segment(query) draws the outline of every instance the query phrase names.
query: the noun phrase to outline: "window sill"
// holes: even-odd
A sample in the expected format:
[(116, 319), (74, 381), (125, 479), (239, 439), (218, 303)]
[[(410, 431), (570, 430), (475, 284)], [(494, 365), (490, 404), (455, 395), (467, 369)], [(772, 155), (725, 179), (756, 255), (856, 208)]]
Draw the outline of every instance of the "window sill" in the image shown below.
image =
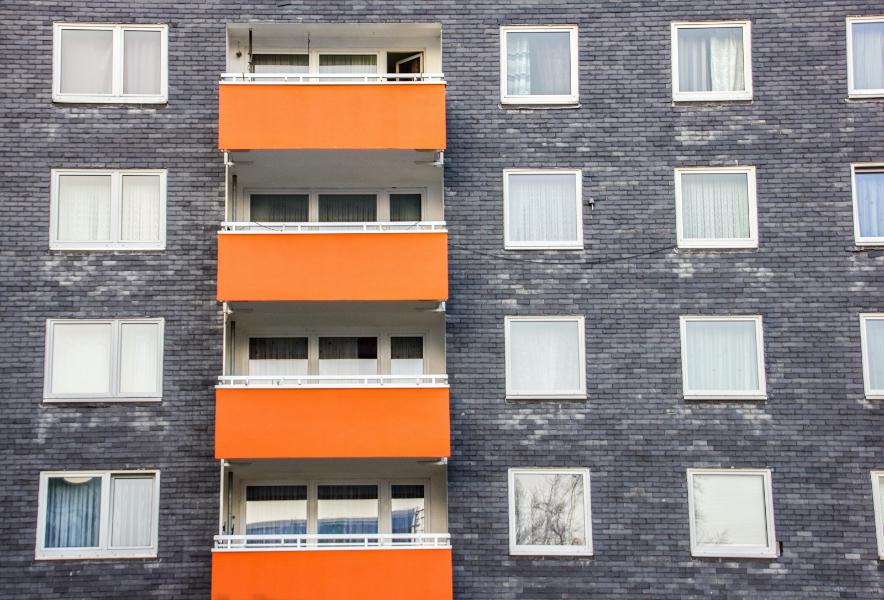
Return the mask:
[(884, 90), (874, 90), (876, 91), (864, 92), (849, 92), (847, 99), (848, 102), (855, 101), (884, 101)]
[(719, 395), (715, 394), (685, 394), (682, 398), (686, 401), (723, 401), (727, 402), (738, 401), (764, 401), (768, 400), (768, 396), (765, 394), (745, 394), (741, 395), (729, 394), (723, 394)]
[(139, 246), (123, 244), (118, 244), (80, 245), (73, 245), (52, 243), (49, 247), (50, 251), (71, 252), (108, 252), (113, 251), (130, 252), (149, 251), (154, 252), (166, 250), (165, 244), (161, 245), (147, 245)]
[(855, 247), (856, 251), (862, 251), (866, 249), (875, 249), (884, 248), (884, 239), (875, 239), (871, 240), (855, 240)]
[(87, 397), (43, 397), (43, 404), (83, 403), (100, 404), (111, 403), (139, 403), (143, 402), (156, 403), (162, 402), (162, 397), (102, 397), (91, 396)]
[(685, 94), (677, 94), (673, 96), (672, 101), (675, 105), (686, 103), (688, 104), (695, 103), (705, 103), (736, 102), (749, 103), (754, 100), (753, 95), (751, 94), (729, 95), (720, 95), (699, 94), (695, 95)]
[(729, 551), (726, 547), (718, 550), (705, 550), (691, 549), (691, 556), (697, 558), (707, 558), (756, 559), (775, 559), (779, 557), (779, 553), (775, 550), (768, 549), (736, 550)]
[(705, 241), (701, 243), (691, 243), (679, 242), (678, 249), (691, 250), (745, 250), (749, 249), (753, 250), (758, 249), (759, 245), (757, 241), (739, 242), (709, 241)]
[(549, 101), (503, 100), (499, 103), (498, 107), (503, 110), (571, 110), (581, 108), (581, 104), (576, 99), (567, 101)]
[(508, 251), (517, 251), (528, 250), (533, 251), (554, 250), (558, 250), (581, 251), (585, 249), (582, 243), (578, 245), (541, 245), (537, 244), (519, 245), (505, 244), (504, 249)]
[(165, 96), (74, 96), (59, 94), (53, 94), (52, 102), (62, 104), (167, 104), (169, 99)]
[(545, 549), (541, 550), (537, 549), (520, 549), (511, 547), (509, 553), (511, 556), (526, 557), (546, 557), (557, 558), (580, 557), (593, 557), (593, 552), (592, 548), (574, 549)]
[(875, 391), (876, 392), (865, 393), (865, 400), (884, 400), (884, 391), (879, 392)]
[(505, 398), (507, 400), (520, 401), (543, 401), (566, 400), (588, 400), (588, 395), (584, 393), (582, 394), (560, 394), (550, 395), (528, 394), (507, 394)]
[(101, 552), (86, 552), (66, 554), (55, 554), (35, 553), (35, 560), (120, 560), (143, 559), (156, 559), (158, 555), (156, 549), (142, 553), (136, 552), (116, 553), (111, 551)]

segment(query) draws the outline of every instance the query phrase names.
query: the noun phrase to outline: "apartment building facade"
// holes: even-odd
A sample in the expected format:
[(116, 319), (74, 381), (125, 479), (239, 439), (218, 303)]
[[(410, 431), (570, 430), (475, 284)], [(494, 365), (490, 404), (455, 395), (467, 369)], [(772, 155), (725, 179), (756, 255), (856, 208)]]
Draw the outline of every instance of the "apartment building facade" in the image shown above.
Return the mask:
[(706, 2), (638, 6), (594, 2), (329, 5), (315, 2), (111, 4), (13, 3), (0, 7), (8, 56), (0, 134), (8, 161), (1, 187), (3, 360), (8, 378), (1, 429), (8, 470), (1, 583), (14, 598), (525, 598), (874, 598), (882, 594), (884, 544), (884, 136), (884, 5), (868, 2)]

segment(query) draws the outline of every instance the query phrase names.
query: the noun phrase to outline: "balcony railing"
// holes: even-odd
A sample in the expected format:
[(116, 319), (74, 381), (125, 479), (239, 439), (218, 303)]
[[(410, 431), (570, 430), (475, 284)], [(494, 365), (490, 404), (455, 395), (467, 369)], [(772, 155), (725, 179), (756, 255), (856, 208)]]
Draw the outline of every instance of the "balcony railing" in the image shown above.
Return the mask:
[(437, 84), (445, 82), (444, 75), (440, 73), (354, 73), (342, 74), (336, 73), (328, 74), (290, 73), (221, 73), (221, 83), (268, 83), (277, 84), (281, 83), (294, 84), (352, 84), (369, 83), (373, 84), (382, 83), (399, 84), (430, 83)]
[(417, 222), (320, 222), (313, 223), (295, 222), (223, 222), (221, 226), (221, 233), (365, 233), (412, 232), (416, 233), (425, 232), (447, 232), (446, 223), (442, 221), (421, 221)]
[(275, 376), (219, 376), (217, 388), (372, 388), (376, 387), (397, 388), (448, 388), (448, 376), (444, 374), (428, 374), (426, 375), (378, 375), (330, 376), (326, 375), (296, 376), (285, 375)]
[(428, 533), (419, 534), (314, 534), (280, 535), (218, 535), (214, 537), (214, 551), (236, 551), (253, 550), (257, 551), (278, 550), (329, 550), (352, 549), (393, 549), (416, 548), (450, 548), (450, 534)]

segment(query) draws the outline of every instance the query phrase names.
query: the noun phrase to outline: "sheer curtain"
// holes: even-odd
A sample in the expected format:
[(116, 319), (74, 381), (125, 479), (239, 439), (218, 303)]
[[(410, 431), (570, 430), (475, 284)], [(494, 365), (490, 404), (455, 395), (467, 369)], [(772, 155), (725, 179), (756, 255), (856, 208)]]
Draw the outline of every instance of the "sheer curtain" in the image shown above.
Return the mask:
[(578, 224), (577, 220), (575, 175), (571, 174), (509, 174), (507, 190), (509, 240), (513, 242), (536, 242), (577, 241)]
[(884, 319), (868, 319), (866, 322), (866, 336), (869, 372), (869, 380), (870, 388), (874, 390), (884, 390)]
[(319, 375), (376, 375), (378, 371), (377, 350), (377, 337), (321, 337), (319, 341)]
[(510, 386), (513, 392), (564, 393), (577, 393), (581, 387), (580, 377), (584, 373), (579, 361), (580, 357), (578, 333), (579, 329), (577, 322), (551, 321), (511, 321), (510, 326), (509, 344), (510, 350)]
[(308, 337), (272, 337), (260, 338), (254, 337), (249, 339), (249, 374), (257, 376), (282, 376), (286, 375), (299, 376), (308, 374)]
[(273, 73), (296, 74), (304, 74), (309, 72), (309, 58), (307, 54), (254, 54), (252, 57), (252, 69), (254, 73)]
[(324, 74), (373, 74), (377, 73), (377, 56), (372, 54), (371, 55), (351, 54), (321, 54), (319, 58), (319, 73)]
[(57, 394), (83, 394), (90, 393), (101, 394), (110, 392), (111, 337), (111, 325), (100, 323), (54, 323), (52, 327), (52, 336), (51, 392)]
[(378, 489), (376, 485), (320, 485), (317, 490), (318, 496), (318, 534), (374, 534), (378, 532)]
[(860, 236), (865, 237), (884, 237), (884, 173), (857, 173), (855, 177), (856, 184), (857, 208), (859, 220)]
[(161, 93), (161, 31), (124, 30), (123, 71), (123, 93), (133, 95), (157, 95)]
[(78, 94), (111, 94), (113, 90), (113, 30), (63, 29), (61, 36), (61, 60), (60, 89), (61, 93)]
[(121, 241), (144, 242), (155, 242), (160, 240), (160, 175), (122, 175)]
[(566, 32), (508, 32), (506, 37), (507, 57), (507, 94), (515, 96), (524, 95), (567, 95), (571, 93), (570, 34)]
[(390, 221), (397, 222), (405, 221), (408, 222), (418, 222), (422, 219), (421, 208), (422, 198), (420, 194), (390, 194)]
[(764, 478), (759, 475), (737, 475), (694, 474), (692, 478), (694, 509), (694, 517), (696, 541), (700, 544), (736, 544), (765, 546), (767, 542), (766, 506), (764, 494)]
[(152, 538), (154, 507), (154, 477), (126, 477), (113, 477), (112, 481), (111, 506), (111, 533), (110, 546), (118, 548), (137, 547), (148, 547), (152, 545)]
[(423, 373), (423, 338), (419, 337), (391, 337), (391, 375), (419, 375)]
[(710, 92), (741, 91), (745, 90), (743, 32), (741, 27), (716, 27), (688, 28), (678, 28), (678, 58), (679, 92)]
[(375, 195), (369, 194), (320, 194), (319, 199), (319, 222), (372, 222), (377, 221), (377, 200)]
[(307, 222), (309, 218), (309, 196), (305, 194), (250, 194), (250, 220), (254, 222), (287, 222), (291, 223), (298, 222)]
[(861, 90), (884, 89), (884, 22), (872, 22), (868, 23), (853, 23), (852, 28), (852, 50), (854, 89)]
[(92, 242), (111, 241), (111, 175), (60, 175), (58, 179), (58, 197), (57, 236), (59, 241), (68, 242)]
[(687, 391), (751, 391), (759, 389), (759, 379), (757, 359), (756, 326), (754, 321), (687, 321), (686, 326)]
[(123, 323), (121, 326), (120, 389), (121, 394), (136, 394), (159, 393), (157, 387), (158, 383), (159, 325), (155, 323)]
[(295, 535), (307, 533), (307, 486), (289, 485), (262, 485), (260, 486), (247, 486), (246, 491), (246, 535)]
[(681, 196), (684, 239), (742, 239), (750, 237), (750, 225), (748, 179), (746, 173), (681, 173)]
[(47, 480), (47, 502), (45, 511), (45, 530), (44, 547), (51, 548), (97, 547), (99, 543), (100, 509), (101, 499), (101, 478), (97, 477), (52, 477)]

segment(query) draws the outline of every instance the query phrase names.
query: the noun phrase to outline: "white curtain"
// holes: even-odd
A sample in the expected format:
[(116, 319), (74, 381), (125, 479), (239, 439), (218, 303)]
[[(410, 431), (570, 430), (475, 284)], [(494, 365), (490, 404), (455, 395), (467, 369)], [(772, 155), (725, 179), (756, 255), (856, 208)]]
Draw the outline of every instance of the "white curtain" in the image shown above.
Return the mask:
[(159, 325), (155, 323), (123, 323), (121, 327), (121, 354), (120, 393), (127, 394), (157, 393), (159, 364), (158, 365), (159, 343)]
[(54, 323), (53, 327), (51, 389), (54, 394), (106, 393), (110, 391), (111, 337), (111, 324), (77, 323)]
[(679, 92), (720, 92), (745, 90), (743, 34), (741, 27), (709, 27), (707, 28), (678, 28), (678, 60)]
[(113, 76), (113, 30), (63, 29), (61, 36), (61, 59), (60, 92), (70, 94), (112, 94)]
[(254, 54), (252, 57), (252, 68), (255, 73), (304, 74), (309, 73), (309, 58), (307, 54)]
[(111, 517), (111, 526), (110, 547), (115, 548), (127, 548), (148, 547), (152, 545), (152, 538), (154, 507), (154, 477), (131, 477), (127, 476), (112, 478)]
[(741, 239), (750, 238), (748, 176), (743, 173), (682, 173), (681, 178), (681, 191), (683, 226), (683, 234), (686, 239)]
[(124, 52), (123, 93), (131, 95), (157, 95), (161, 93), (161, 31), (125, 30), (124, 35)]
[(155, 242), (160, 240), (160, 177), (156, 175), (123, 175), (122, 180), (121, 241), (144, 242)]
[(515, 518), (516, 522), (516, 543), (520, 545), (550, 545), (555, 546), (586, 545), (586, 522), (583, 475), (562, 473), (516, 473), (514, 477)]
[(571, 174), (509, 174), (507, 190), (509, 240), (515, 242), (542, 242), (577, 241), (578, 224), (575, 177)]
[(884, 390), (884, 319), (871, 319), (866, 321), (866, 335), (869, 372), (869, 379), (870, 387), (874, 390)]
[(377, 221), (377, 199), (375, 195), (369, 194), (321, 194), (318, 199), (319, 205), (319, 222), (372, 222)]
[(321, 54), (319, 58), (319, 74), (373, 74), (377, 73), (377, 55), (361, 55), (357, 54), (349, 55), (343, 54), (339, 55), (335, 54)]
[(686, 351), (687, 373), (686, 391), (753, 391), (759, 389), (759, 379), (757, 359), (756, 326), (754, 321), (687, 321), (686, 326)]
[(246, 491), (246, 535), (294, 535), (307, 533), (307, 486), (277, 485), (262, 485), (260, 486), (247, 486)]
[(101, 496), (101, 479), (97, 477), (70, 478), (60, 477), (52, 477), (47, 480), (47, 504), (45, 510), (45, 527), (44, 546), (48, 548), (98, 547), (99, 542), (100, 510)]
[(871, 23), (856, 23), (852, 25), (852, 44), (854, 88), (858, 90), (867, 90), (884, 89), (884, 22), (873, 22)]
[(566, 32), (508, 32), (506, 36), (507, 64), (507, 94), (512, 96), (527, 95), (571, 95), (570, 33)]
[(694, 474), (692, 478), (693, 490), (695, 530), (696, 541), (701, 544), (717, 545), (728, 544), (765, 546), (767, 542), (766, 506), (764, 495), (764, 479), (761, 475), (718, 474)]
[(111, 237), (111, 175), (60, 175), (58, 181), (58, 201), (57, 230), (58, 240), (64, 242), (94, 242), (109, 241)]
[(884, 173), (857, 173), (855, 177), (856, 183), (856, 197), (859, 220), (860, 235), (864, 237), (884, 237)]
[(579, 360), (580, 354), (578, 345), (584, 342), (578, 338), (578, 324), (574, 322), (552, 321), (511, 321), (510, 326), (510, 387), (513, 392), (564, 393), (575, 393), (579, 391), (583, 370)]

